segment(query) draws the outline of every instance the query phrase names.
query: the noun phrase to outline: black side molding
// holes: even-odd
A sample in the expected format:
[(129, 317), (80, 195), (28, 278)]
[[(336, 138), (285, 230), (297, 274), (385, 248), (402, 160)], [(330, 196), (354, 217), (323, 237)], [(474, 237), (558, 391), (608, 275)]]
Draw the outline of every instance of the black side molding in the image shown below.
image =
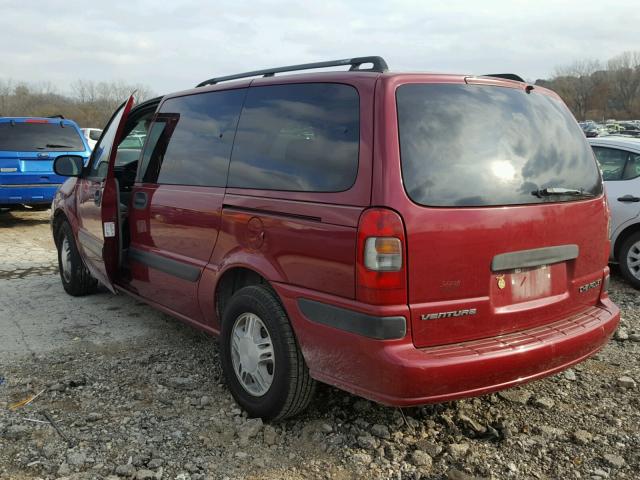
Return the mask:
[(311, 321), (352, 333), (380, 340), (402, 339), (406, 334), (406, 318), (401, 316), (393, 317), (377, 317), (307, 299), (301, 298), (298, 301), (298, 306), (306, 317)]
[(579, 254), (579, 249), (578, 245), (572, 244), (519, 251), (501, 254), (494, 256), (491, 265), (492, 272), (499, 271), (547, 265), (577, 258)]
[(160, 255), (132, 248), (128, 248), (128, 257), (133, 260), (137, 261), (150, 267), (163, 272), (191, 282), (196, 282), (200, 275), (200, 268), (185, 263), (164, 257)]

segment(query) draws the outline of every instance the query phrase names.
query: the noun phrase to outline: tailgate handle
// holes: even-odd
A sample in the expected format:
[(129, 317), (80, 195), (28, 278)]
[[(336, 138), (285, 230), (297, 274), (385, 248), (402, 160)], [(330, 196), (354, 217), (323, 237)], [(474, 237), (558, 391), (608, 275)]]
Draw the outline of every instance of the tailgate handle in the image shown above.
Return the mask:
[(640, 197), (633, 196), (629, 194), (628, 194), (616, 199), (620, 202), (640, 202)]
[(505, 253), (494, 256), (491, 265), (492, 272), (499, 271), (547, 265), (577, 258), (579, 253), (579, 249), (578, 245), (572, 244), (564, 245)]
[(138, 191), (134, 195), (134, 207), (137, 209), (142, 209), (146, 208), (147, 204), (147, 200), (148, 198), (146, 193)]

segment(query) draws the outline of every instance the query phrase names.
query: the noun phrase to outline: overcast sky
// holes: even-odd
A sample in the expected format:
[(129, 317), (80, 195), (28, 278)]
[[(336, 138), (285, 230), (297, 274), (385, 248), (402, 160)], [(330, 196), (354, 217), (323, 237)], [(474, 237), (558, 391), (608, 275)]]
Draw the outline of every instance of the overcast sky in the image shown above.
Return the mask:
[(0, 0), (0, 80), (36, 82), (49, 81), (64, 92), (74, 79), (115, 80), (145, 84), (159, 94), (191, 87), (202, 80), (215, 76), (274, 66), (367, 55), (383, 55), (392, 70), (414, 70), (456, 73), (482, 73), (515, 72), (531, 80), (550, 76), (557, 66), (588, 58), (605, 60), (626, 50), (640, 50), (640, 2), (633, 0), (600, 1), (542, 0), (533, 2), (484, 0), (480, 1), (381, 1), (371, 0), (261, 1), (131, 0), (127, 1), (25, 0)]

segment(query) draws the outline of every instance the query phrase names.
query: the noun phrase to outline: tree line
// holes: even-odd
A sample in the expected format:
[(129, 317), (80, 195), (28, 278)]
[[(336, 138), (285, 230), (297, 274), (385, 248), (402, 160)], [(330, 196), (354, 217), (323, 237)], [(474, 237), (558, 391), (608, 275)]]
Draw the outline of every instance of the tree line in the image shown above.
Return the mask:
[(595, 60), (580, 60), (568, 65), (557, 67), (553, 76), (550, 80), (539, 79), (534, 84), (552, 89), (560, 95), (579, 121), (586, 120), (604, 121), (608, 119), (624, 120), (635, 119), (640, 119), (640, 51), (627, 51), (610, 59), (605, 63)]
[(141, 85), (131, 85), (124, 82), (97, 82), (85, 80), (77, 80), (70, 85), (70, 93), (65, 94), (61, 93), (49, 82), (30, 84), (0, 79), (0, 116), (39, 116), (44, 117), (62, 115), (66, 118), (76, 121), (80, 127), (90, 127), (103, 128), (115, 110), (132, 92), (136, 91), (136, 100), (141, 101), (151, 98), (155, 95), (148, 86)]

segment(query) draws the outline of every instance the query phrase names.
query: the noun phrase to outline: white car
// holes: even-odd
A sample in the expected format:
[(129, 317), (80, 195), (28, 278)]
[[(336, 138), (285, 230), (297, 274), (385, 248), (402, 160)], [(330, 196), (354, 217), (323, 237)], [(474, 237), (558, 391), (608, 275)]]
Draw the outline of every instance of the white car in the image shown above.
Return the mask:
[(611, 261), (619, 263), (622, 275), (636, 288), (640, 288), (640, 139), (628, 137), (612, 136), (608, 137), (588, 139), (602, 170), (607, 198), (611, 212)]
[(80, 128), (90, 148), (93, 150), (102, 133), (102, 129), (94, 128)]

